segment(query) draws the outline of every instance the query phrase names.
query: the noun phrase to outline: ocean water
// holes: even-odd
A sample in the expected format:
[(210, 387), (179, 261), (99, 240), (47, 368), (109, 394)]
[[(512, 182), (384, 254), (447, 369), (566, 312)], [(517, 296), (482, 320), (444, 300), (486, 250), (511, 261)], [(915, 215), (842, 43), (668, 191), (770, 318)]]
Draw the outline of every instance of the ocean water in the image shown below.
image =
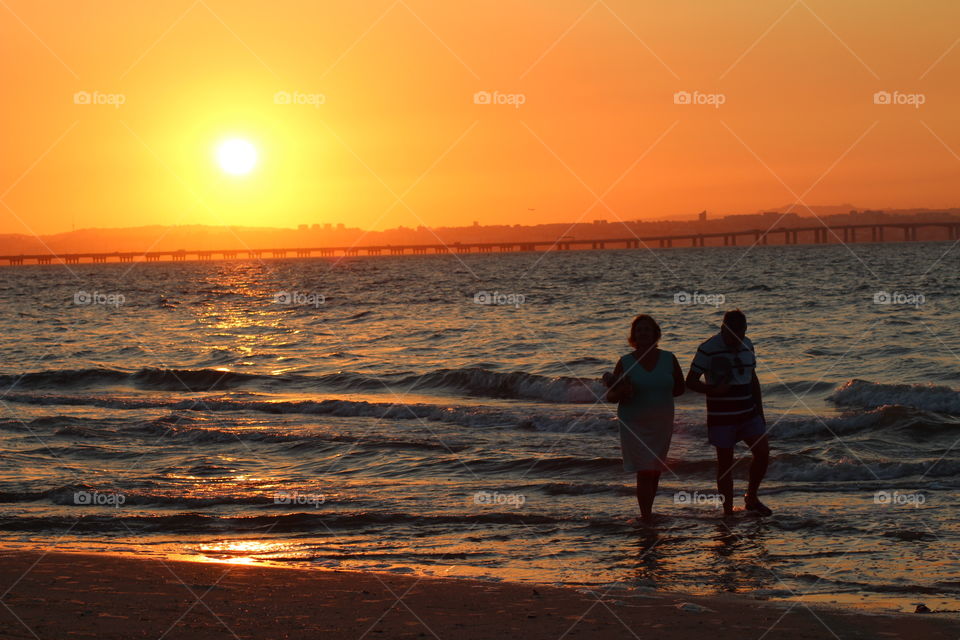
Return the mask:
[[(759, 597), (910, 610), (920, 601), (935, 609), (960, 610), (960, 393), (960, 252), (947, 244), (910, 244), (639, 250), (120, 265), (25, 266), (0, 269), (4, 355), (0, 368), (0, 546), (160, 555), (242, 563), (254, 562), (583, 585), (752, 594)], [(724, 308), (743, 308), (757, 349), (773, 455), (763, 495), (775, 514), (763, 520), (743, 514), (725, 522), (715, 501), (713, 449), (706, 443), (703, 398), (690, 392), (679, 399), (674, 441), (655, 507), (662, 516), (654, 528), (637, 527), (631, 475), (622, 472), (614, 406), (599, 401), (601, 376), (627, 350), (626, 335), (633, 314), (649, 312), (663, 325), (661, 347), (674, 352), (686, 369), (699, 342), (714, 333)], [(745, 488), (746, 463), (737, 466), (737, 493)]]

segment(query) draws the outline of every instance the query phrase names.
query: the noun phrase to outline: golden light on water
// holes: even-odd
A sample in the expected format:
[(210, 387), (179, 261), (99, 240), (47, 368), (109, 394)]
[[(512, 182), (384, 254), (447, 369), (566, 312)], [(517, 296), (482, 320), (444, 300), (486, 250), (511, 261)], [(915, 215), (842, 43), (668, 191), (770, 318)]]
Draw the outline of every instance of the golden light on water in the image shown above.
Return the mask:
[[(258, 563), (258, 558), (268, 554), (285, 551), (291, 548), (289, 544), (256, 540), (241, 540), (239, 541), (225, 541), (208, 543), (200, 545), (197, 550), (202, 556), (201, 561), (247, 565)], [(197, 557), (193, 556), (190, 560), (197, 561)]]

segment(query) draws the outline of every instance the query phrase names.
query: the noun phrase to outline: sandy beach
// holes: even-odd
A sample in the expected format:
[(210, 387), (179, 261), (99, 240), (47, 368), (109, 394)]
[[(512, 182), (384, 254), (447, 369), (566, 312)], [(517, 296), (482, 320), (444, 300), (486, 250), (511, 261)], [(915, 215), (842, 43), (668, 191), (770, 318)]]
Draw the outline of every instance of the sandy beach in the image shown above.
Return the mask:
[(708, 634), (713, 638), (760, 638), (769, 634), (792, 638), (957, 638), (960, 630), (955, 614), (918, 614), (884, 615), (808, 607), (805, 603), (763, 603), (744, 596), (699, 597), (660, 593), (594, 592), (567, 588), (324, 570), (291, 569), (220, 563), (202, 563), (105, 555), (8, 551), (1, 554), (0, 638), (351, 638), (478, 638), (509, 637), (542, 638), (688, 638)]

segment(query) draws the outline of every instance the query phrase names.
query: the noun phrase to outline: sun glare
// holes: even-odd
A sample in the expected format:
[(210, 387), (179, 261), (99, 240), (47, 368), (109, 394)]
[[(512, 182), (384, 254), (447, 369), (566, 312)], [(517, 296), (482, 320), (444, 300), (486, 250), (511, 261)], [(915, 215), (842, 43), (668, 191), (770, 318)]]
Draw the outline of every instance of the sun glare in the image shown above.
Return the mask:
[(257, 161), (257, 150), (249, 141), (241, 139), (229, 139), (220, 143), (216, 151), (217, 162), (223, 171), (235, 175), (243, 175), (249, 173), (254, 167)]

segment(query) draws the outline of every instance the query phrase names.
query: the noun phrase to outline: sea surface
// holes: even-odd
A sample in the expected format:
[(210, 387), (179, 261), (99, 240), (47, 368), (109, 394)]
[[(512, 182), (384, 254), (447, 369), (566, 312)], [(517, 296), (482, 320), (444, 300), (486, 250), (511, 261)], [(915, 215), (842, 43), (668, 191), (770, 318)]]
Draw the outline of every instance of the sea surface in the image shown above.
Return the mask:
[[(263, 563), (634, 589), (748, 593), (757, 597), (912, 611), (920, 601), (937, 610), (960, 611), (960, 249), (945, 243), (622, 250), (290, 260), (0, 267), (0, 333), (0, 546), (123, 553), (242, 563)], [(625, 339), (633, 315), (650, 312), (663, 326), (662, 344), (687, 368), (698, 344), (715, 333), (725, 308), (744, 309), (757, 350), (773, 456), (762, 494), (775, 515), (764, 520), (742, 513), (725, 522), (714, 496), (715, 454), (706, 441), (703, 397), (689, 392), (679, 399), (673, 443), (655, 507), (661, 516), (653, 527), (637, 526), (632, 477), (622, 471), (614, 406), (601, 401), (599, 377), (629, 350)], [(745, 489), (746, 460), (737, 467), (737, 494)]]

